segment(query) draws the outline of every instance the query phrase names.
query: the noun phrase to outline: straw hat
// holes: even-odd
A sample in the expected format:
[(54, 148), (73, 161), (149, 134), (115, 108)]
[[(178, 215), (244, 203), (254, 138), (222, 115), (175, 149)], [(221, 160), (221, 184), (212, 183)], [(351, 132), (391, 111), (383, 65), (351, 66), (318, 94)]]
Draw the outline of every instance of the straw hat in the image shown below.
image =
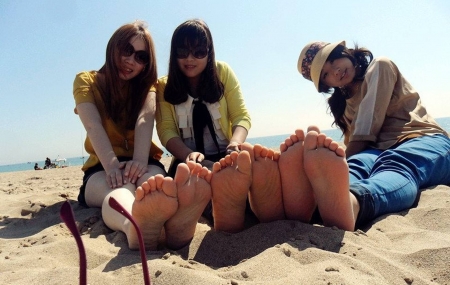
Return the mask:
[(320, 75), (322, 68), (331, 52), (339, 45), (345, 46), (345, 40), (340, 42), (331, 43), (321, 42), (312, 42), (307, 44), (303, 49), (300, 54), (297, 67), (299, 72), (302, 74), (304, 78), (309, 80), (313, 82), (318, 92), (319, 88)]

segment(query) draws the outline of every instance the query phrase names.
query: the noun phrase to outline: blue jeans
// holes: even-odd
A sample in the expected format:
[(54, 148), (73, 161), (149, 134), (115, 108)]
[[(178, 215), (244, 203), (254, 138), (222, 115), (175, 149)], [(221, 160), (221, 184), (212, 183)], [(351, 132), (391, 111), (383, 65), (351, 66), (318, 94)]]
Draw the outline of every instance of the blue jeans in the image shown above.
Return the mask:
[(450, 184), (450, 139), (444, 135), (438, 134), (418, 137), (407, 141), (394, 148), (383, 151), (375, 149), (369, 149), (348, 158), (350, 190), (356, 197), (360, 204), (360, 210), (356, 223), (357, 228), (379, 216), (389, 213), (398, 212), (412, 207), (416, 201), (420, 189), (439, 184)]

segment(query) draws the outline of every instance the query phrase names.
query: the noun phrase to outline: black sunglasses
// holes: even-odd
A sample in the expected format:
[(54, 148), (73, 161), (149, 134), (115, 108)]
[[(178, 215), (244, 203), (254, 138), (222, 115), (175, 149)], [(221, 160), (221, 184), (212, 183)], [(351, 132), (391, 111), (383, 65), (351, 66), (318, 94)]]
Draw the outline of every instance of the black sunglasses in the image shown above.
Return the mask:
[(177, 58), (182, 59), (184, 59), (188, 57), (190, 53), (196, 58), (198, 59), (202, 59), (208, 55), (208, 51), (210, 51), (205, 47), (196, 47), (192, 49), (181, 47), (180, 47), (176, 49), (176, 54)]
[(123, 50), (121, 51), (121, 55), (127, 57), (128, 57), (134, 54), (134, 57), (135, 61), (139, 63), (144, 65), (149, 63), (149, 55), (147, 51), (142, 50), (136, 51), (133, 46), (129, 43), (127, 43), (127, 44)]

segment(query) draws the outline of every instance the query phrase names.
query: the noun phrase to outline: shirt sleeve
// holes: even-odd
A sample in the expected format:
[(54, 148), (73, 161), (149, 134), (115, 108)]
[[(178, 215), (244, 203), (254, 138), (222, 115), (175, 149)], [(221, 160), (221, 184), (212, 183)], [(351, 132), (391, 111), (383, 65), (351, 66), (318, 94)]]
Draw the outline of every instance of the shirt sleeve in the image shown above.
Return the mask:
[(224, 85), (224, 96), (226, 100), (228, 108), (228, 113), (229, 117), (232, 127), (237, 126), (241, 126), (249, 130), (251, 126), (251, 120), (250, 115), (246, 107), (243, 95), (241, 91), (240, 85), (238, 80), (235, 74), (229, 65), (224, 62), (218, 62), (217, 65), (221, 80)]
[[(93, 75), (88, 72), (81, 72), (76, 75), (76, 76), (74, 80), (73, 87), (73, 94), (75, 101), (75, 105), (77, 105), (81, 103), (85, 103), (87, 102), (95, 104), (95, 100), (92, 88), (93, 79)], [(74, 111), (77, 115), (76, 107)]]
[(369, 141), (376, 142), (379, 133), (383, 125), (390, 102), (393, 95), (395, 84), (397, 80), (397, 75), (396, 68), (390, 60), (384, 57), (375, 59), (369, 67), (366, 73), (362, 88), (366, 88), (366, 91), (360, 103), (355, 117), (352, 123), (353, 127), (352, 128), (353, 130), (350, 136), (350, 141)]
[(167, 143), (171, 138), (180, 136), (178, 132), (178, 128), (175, 116), (175, 111), (173, 105), (167, 102), (164, 98), (164, 92), (167, 81), (167, 76), (158, 79), (156, 87), (156, 96), (157, 100), (156, 117), (156, 126), (157, 132), (161, 143), (165, 148)]

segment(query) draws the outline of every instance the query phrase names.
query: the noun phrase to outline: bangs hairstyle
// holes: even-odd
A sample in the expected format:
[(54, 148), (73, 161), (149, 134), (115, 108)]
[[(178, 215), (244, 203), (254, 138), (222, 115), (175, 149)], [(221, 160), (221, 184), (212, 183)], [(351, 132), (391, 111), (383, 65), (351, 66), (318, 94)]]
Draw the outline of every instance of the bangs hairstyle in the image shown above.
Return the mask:
[[(359, 48), (356, 43), (354, 49), (350, 49), (344, 46), (339, 45), (331, 52), (326, 61), (333, 61), (342, 58), (348, 58), (355, 67), (355, 77), (352, 82), (363, 81), (366, 70), (373, 58), (371, 51), (365, 48)], [(347, 126), (344, 118), (344, 114), (346, 105), (346, 101), (349, 97), (348, 91), (344, 88), (335, 88), (327, 86), (321, 80), (319, 83), (319, 92), (331, 94), (331, 95), (328, 99), (329, 114), (330, 112), (334, 118), (332, 125), (335, 125), (345, 134), (347, 130)]]
[(215, 64), (215, 54), (212, 36), (208, 27), (204, 21), (197, 19), (193, 19), (185, 22), (178, 26), (172, 35), (168, 77), (166, 87), (164, 93), (164, 97), (166, 101), (174, 105), (182, 103), (186, 101), (189, 93), (192, 93), (188, 78), (183, 74), (179, 67), (177, 55), (177, 48), (193, 48), (198, 46), (202, 46), (208, 48), (207, 60), (207, 64), (204, 71), (201, 73), (199, 83), (196, 90), (199, 98), (206, 102), (211, 103), (219, 101), (223, 95), (224, 89), (223, 85), (220, 81)]
[[(157, 71), (155, 50), (153, 40), (147, 28), (147, 24), (142, 21), (135, 21), (134, 23), (126, 24), (117, 29), (110, 39), (107, 46), (105, 63), (99, 72), (104, 75), (104, 82), (100, 82), (100, 90), (102, 98), (104, 102), (106, 113), (114, 122), (129, 130), (133, 130), (138, 116), (147, 97), (151, 86), (155, 84), (157, 79)], [(120, 80), (118, 65), (120, 62), (121, 52), (136, 35), (145, 42), (146, 50), (149, 55), (149, 62), (137, 76), (128, 81), (129, 85), (128, 92), (124, 98), (121, 94)]]

